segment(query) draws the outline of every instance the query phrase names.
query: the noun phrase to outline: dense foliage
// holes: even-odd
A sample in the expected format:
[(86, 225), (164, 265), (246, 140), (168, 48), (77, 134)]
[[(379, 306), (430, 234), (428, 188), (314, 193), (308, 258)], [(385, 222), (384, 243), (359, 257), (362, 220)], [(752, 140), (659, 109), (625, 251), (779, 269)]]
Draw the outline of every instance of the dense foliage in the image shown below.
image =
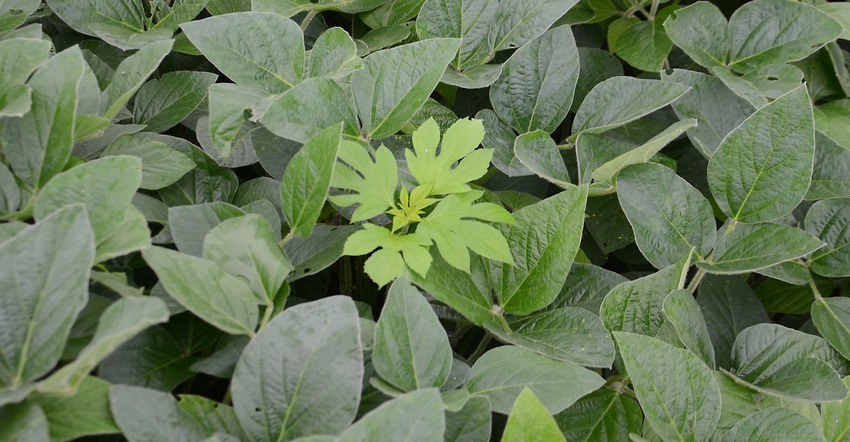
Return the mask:
[(850, 4), (807, 1), (514, 0), (0, 0), (0, 440), (383, 441), (850, 440), (850, 77), (846, 39), (850, 39)]

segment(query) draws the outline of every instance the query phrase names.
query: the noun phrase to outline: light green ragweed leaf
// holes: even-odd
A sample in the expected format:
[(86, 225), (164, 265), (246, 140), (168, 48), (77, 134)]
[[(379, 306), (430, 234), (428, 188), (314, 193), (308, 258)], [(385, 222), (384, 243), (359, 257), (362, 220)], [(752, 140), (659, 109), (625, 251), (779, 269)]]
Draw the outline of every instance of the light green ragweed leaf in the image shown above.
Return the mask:
[[(434, 118), (430, 118), (413, 133), (413, 143), (415, 152), (409, 150), (405, 151), (408, 167), (421, 186), (431, 186), (430, 195), (461, 193), (471, 190), (467, 183), (483, 176), (486, 172), (494, 151), (486, 149), (476, 150), (484, 138), (484, 127), (480, 120), (460, 119), (447, 129), (441, 140), (439, 127)], [(440, 143), (439, 156), (436, 150)], [(451, 167), (458, 162), (456, 167)]]
[(395, 159), (390, 151), (383, 145), (376, 150), (374, 161), (362, 146), (353, 141), (343, 140), (339, 144), (338, 159), (346, 164), (336, 164), (331, 182), (331, 186), (341, 189), (351, 190), (357, 193), (329, 196), (331, 202), (346, 207), (355, 204), (360, 204), (352, 216), (351, 222), (363, 221), (378, 215), (395, 205), (395, 191), (398, 184), (398, 172)]
[(471, 191), (466, 193), (449, 195), (437, 204), (431, 213), (420, 222), (416, 233), (433, 241), (444, 259), (454, 267), (469, 272), (469, 256), (467, 248), (484, 257), (513, 265), (514, 262), (506, 239), (496, 228), (472, 219), (478, 219), (486, 221), (514, 224), (514, 218), (502, 207), (492, 203), (472, 203), (483, 195), (483, 191)]
[(358, 256), (367, 254), (378, 248), (382, 249), (373, 254), (364, 265), (364, 269), (376, 284), (383, 286), (399, 276), (403, 273), (405, 264), (415, 272), (424, 277), (430, 266), (432, 259), (428, 249), (431, 243), (430, 239), (420, 234), (414, 233), (403, 235), (397, 235), (384, 228), (371, 224), (363, 224), (364, 228), (351, 235), (346, 242), (343, 251), (344, 255)]

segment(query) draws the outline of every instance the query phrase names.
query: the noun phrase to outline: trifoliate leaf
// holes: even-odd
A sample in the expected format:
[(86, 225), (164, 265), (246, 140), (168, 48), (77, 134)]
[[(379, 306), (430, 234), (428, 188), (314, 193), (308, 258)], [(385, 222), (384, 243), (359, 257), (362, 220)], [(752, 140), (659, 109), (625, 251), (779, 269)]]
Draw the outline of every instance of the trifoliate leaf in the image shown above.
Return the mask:
[(334, 203), (344, 207), (360, 204), (353, 214), (351, 221), (355, 222), (365, 220), (384, 213), (388, 208), (395, 205), (395, 192), (398, 182), (398, 175), (396, 162), (391, 152), (383, 145), (377, 149), (374, 161), (363, 147), (352, 141), (345, 140), (340, 143), (338, 157), (344, 164), (337, 163), (331, 185), (339, 189), (350, 190), (356, 193), (330, 196), (330, 200)]
[(428, 249), (432, 242), (426, 237), (416, 233), (411, 233), (404, 235), (397, 235), (384, 228), (371, 224), (363, 224), (364, 229), (356, 232), (349, 237), (344, 246), (343, 254), (356, 256), (367, 254), (378, 248), (382, 249), (374, 253), (364, 264), (364, 270), (377, 285), (382, 286), (392, 281), (403, 273), (405, 264), (415, 272), (424, 277), (429, 269), (432, 259)]
[[(440, 130), (434, 119), (430, 118), (413, 133), (412, 139), (415, 152), (406, 149), (405, 154), (409, 170), (423, 188), (430, 188), (429, 195), (441, 195), (467, 192), (471, 189), (466, 183), (482, 177), (487, 171), (494, 151), (487, 149), (476, 150), (484, 138), (484, 124), (479, 120), (460, 119), (447, 129), (440, 144)], [(438, 144), (440, 145), (439, 154), (437, 150)]]
[(512, 255), (504, 236), (495, 228), (487, 224), (469, 219), (470, 218), (493, 222), (514, 223), (512, 216), (500, 206), (490, 203), (472, 203), (483, 195), (483, 191), (470, 191), (465, 193), (448, 195), (436, 205), (431, 213), (421, 221), (417, 228), (417, 233), (432, 240), (437, 246), (443, 258), (454, 267), (469, 272), (469, 256), (467, 248), (484, 257), (513, 265)]

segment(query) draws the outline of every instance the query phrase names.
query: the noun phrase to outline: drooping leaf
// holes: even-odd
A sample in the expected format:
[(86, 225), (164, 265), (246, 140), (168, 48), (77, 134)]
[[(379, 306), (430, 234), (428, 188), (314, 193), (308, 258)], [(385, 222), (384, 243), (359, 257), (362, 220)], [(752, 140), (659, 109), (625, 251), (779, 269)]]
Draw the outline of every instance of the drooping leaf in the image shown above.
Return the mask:
[(334, 226), (323, 224), (317, 224), (309, 236), (305, 238), (294, 238), (284, 244), (284, 250), (294, 267), (288, 279), (291, 281), (317, 273), (335, 262), (343, 255), (344, 245), (348, 238), (360, 228), (356, 226)]
[(708, 165), (708, 182), (719, 207), (728, 215), (737, 221), (748, 222), (770, 221), (790, 213), (804, 197), (809, 185), (814, 157), (814, 125), (810, 112), (810, 102), (805, 87), (801, 86), (757, 111), (727, 136), (718, 148)]
[(337, 434), (349, 426), (355, 416), (359, 402), (363, 371), (363, 360), (356, 309), (350, 298), (335, 296), (289, 308), (274, 318), (246, 347), (236, 367), (232, 383), (233, 402), (236, 413), (247, 436), (252, 440), (265, 441), (287, 440), (313, 434)]
[(370, 138), (379, 139), (393, 135), (406, 123), (425, 102), (438, 83), (446, 67), (458, 49), (459, 39), (431, 39), (380, 51), (370, 55), (363, 60), (364, 68), (355, 72), (352, 76), (351, 85), (357, 109), (361, 119), (364, 134)]
[(733, 274), (756, 270), (804, 256), (824, 246), (823, 242), (797, 228), (771, 223), (749, 224), (732, 224), (728, 221), (721, 229), (711, 256), (707, 261), (701, 261), (696, 264), (712, 273), (723, 274)]
[(690, 88), (677, 83), (661, 82), (654, 80), (647, 80), (630, 77), (613, 77), (598, 84), (588, 94), (579, 108), (573, 121), (571, 140), (574, 140), (582, 132), (598, 133), (633, 121), (673, 102), (686, 93)]
[(583, 366), (607, 368), (612, 365), (615, 354), (614, 344), (599, 317), (583, 309), (571, 307), (564, 307), (529, 316), (509, 322), (510, 332), (495, 323), (485, 323), (485, 328), (498, 338), (513, 344), (536, 352), (554, 359), (575, 363)]
[(674, 6), (662, 9), (652, 20), (642, 21), (631, 26), (624, 30), (614, 42), (612, 51), (632, 66), (647, 72), (658, 72), (663, 70), (665, 61), (672, 48), (673, 43), (667, 34), (663, 26), (664, 20), (678, 8)]
[(112, 24), (133, 32), (142, 32), (144, 28), (145, 11), (141, 1), (135, 0), (115, 0), (107, 2), (102, 2), (94, 0), (85, 0), (81, 2), (74, 0), (50, 0), (48, 3), (50, 7), (62, 20), (76, 31), (91, 36), (97, 36), (90, 25), (96, 24)]
[(245, 215), (244, 211), (230, 204), (219, 202), (208, 203), (188, 206), (176, 206), (168, 209), (168, 223), (173, 241), (180, 252), (199, 257), (203, 255), (203, 243), (208, 232), (225, 220)]
[(557, 146), (548, 133), (541, 130), (522, 134), (515, 139), (513, 147), (514, 154), (521, 164), (542, 178), (562, 188), (568, 188), (570, 181), (569, 174)]
[(353, 214), (351, 220), (353, 222), (369, 219), (382, 213), (395, 205), (395, 191), (398, 184), (398, 172), (395, 159), (389, 149), (383, 146), (379, 147), (376, 151), (374, 160), (361, 145), (353, 141), (344, 140), (339, 144), (338, 159), (346, 164), (337, 163), (335, 167), (331, 185), (336, 188), (354, 191), (354, 194), (333, 195), (329, 196), (330, 201), (344, 207), (356, 204), (360, 204)]
[(693, 297), (688, 290), (675, 290), (668, 295), (662, 306), (665, 316), (675, 328), (679, 338), (686, 347), (695, 354), (711, 369), (715, 369), (715, 354), (706, 322), (700, 310), (700, 306)]
[(168, 311), (164, 303), (158, 299), (147, 297), (121, 298), (112, 304), (101, 314), (98, 327), (91, 341), (72, 362), (63, 367), (38, 384), (38, 391), (46, 393), (54, 393), (73, 394), (85, 379), (89, 372), (109, 354), (119, 346), (149, 326), (168, 321)]
[(362, 67), (362, 61), (357, 55), (356, 45), (349, 34), (341, 28), (332, 28), (321, 33), (313, 45), (309, 53), (307, 74), (311, 77), (343, 78), (355, 70)]
[(77, 88), (82, 76), (85, 62), (78, 47), (72, 47), (57, 54), (44, 63), (32, 76), (27, 83), (32, 90), (30, 111), (20, 118), (6, 118), (3, 152), (13, 172), (29, 187), (35, 189), (42, 187), (54, 176), (62, 171), (70, 158), (73, 141), (74, 127), (74, 116), (76, 112), (78, 99)]
[(494, 111), (505, 121), (520, 133), (538, 130), (551, 133), (558, 127), (570, 109), (579, 73), (579, 58), (571, 30), (566, 25), (550, 30), (515, 52), (502, 67), (502, 73), (489, 90), (489, 95)]
[(658, 332), (665, 320), (662, 310), (664, 301), (669, 293), (683, 288), (687, 271), (690, 266), (689, 255), (680, 261), (650, 275), (630, 281), (624, 282), (613, 288), (605, 297), (599, 310), (601, 319), (609, 331), (620, 331), (655, 336)]
[(736, 381), (741, 381), (760, 392), (766, 394), (821, 402), (842, 400), (848, 395), (837, 373), (827, 362), (832, 356), (833, 351), (825, 339), (775, 324), (757, 324), (742, 331), (737, 337), (733, 350), (733, 371)]
[(805, 198), (809, 200), (813, 200), (850, 197), (850, 179), (845, 172), (850, 169), (850, 150), (842, 147), (819, 131), (816, 131), (816, 148), (812, 181)]
[(282, 180), (281, 192), (282, 210), (293, 234), (300, 237), (305, 237), (310, 234), (324, 204), (329, 189), (340, 144), (341, 131), (342, 125), (337, 125), (325, 129), (304, 145), (288, 164)]
[(217, 80), (218, 76), (207, 72), (178, 71), (166, 73), (162, 77), (150, 81), (141, 87), (136, 95), (133, 108), (134, 123), (147, 125), (146, 130), (153, 132), (163, 132), (177, 124), (189, 115), (207, 96), (208, 88)]
[[(846, 398), (840, 401), (821, 404), (821, 410), (823, 426), (823, 434), (827, 440), (835, 442), (845, 441), (850, 433), (850, 398)], [(846, 388), (850, 389), (850, 376), (843, 378), (843, 382)]]
[(502, 439), (503, 442), (517, 442), (537, 440), (557, 442), (566, 440), (557, 425), (554, 419), (529, 388), (524, 388), (517, 398), (512, 409), (505, 428)]
[(513, 213), (516, 224), (498, 226), (507, 240), (512, 252), (515, 266), (491, 261), (491, 279), (502, 308), (507, 312), (517, 314), (527, 314), (545, 307), (555, 299), (568, 273), (574, 257), (578, 250), (584, 218), (584, 208), (587, 196), (587, 187), (572, 187), (552, 197)]
[(656, 164), (650, 163), (628, 166), (617, 177), (617, 193), (620, 204), (635, 233), (635, 240), (643, 255), (658, 268), (666, 267), (678, 261), (695, 249), (697, 259), (706, 256), (714, 246), (716, 231), (716, 225), (712, 209), (708, 201), (700, 192), (669, 168)]
[(267, 221), (259, 215), (247, 213), (247, 215), (225, 220), (220, 224), (211, 229), (204, 239), (203, 248), (203, 257), (217, 263), (223, 270), (232, 275), (247, 280), (256, 298), (263, 304), (271, 303), (285, 281), (287, 276), (294, 268), (279, 246), (272, 230)]
[(424, 388), (439, 387), (446, 381), (452, 362), (451, 348), (445, 332), (429, 304), (418, 290), (407, 279), (399, 278), (390, 288), (376, 329), (372, 360), (376, 372), (385, 380), (403, 391), (408, 392)]
[(199, 423), (190, 415), (179, 407), (175, 399), (168, 393), (138, 387), (121, 385), (112, 385), (109, 394), (111, 411), (124, 436), (131, 442), (138, 442), (154, 440), (200, 440), (205, 437), (205, 433)]
[(627, 440), (629, 433), (639, 433), (642, 423), (643, 415), (637, 402), (633, 399), (605, 388), (602, 388), (580, 399), (569, 408), (554, 416), (557, 423), (567, 440), (584, 442), (614, 440)]
[(4, 387), (16, 387), (25, 382), (33, 381), (50, 372), (58, 361), (76, 316), (86, 304), (89, 271), (94, 262), (94, 239), (85, 210), (80, 204), (59, 210), (0, 245), (0, 292), (5, 293), (0, 299), (0, 321), (3, 325), (3, 332), (0, 336), (0, 384)]
[(699, 287), (699, 293), (697, 301), (702, 310), (708, 330), (710, 338), (715, 350), (715, 358), (718, 366), (729, 370), (732, 365), (731, 357), (733, 345), (738, 334), (749, 326), (769, 321), (768, 315), (750, 287), (740, 276), (733, 276), (706, 275)]
[(229, 158), (232, 152), (234, 142), (238, 136), (246, 120), (250, 117), (259, 117), (261, 112), (260, 105), (268, 96), (266, 92), (256, 88), (236, 84), (224, 83), (218, 83), (208, 87), (209, 115), (209, 130), (210, 140), (220, 158)]
[(801, 3), (791, 3), (780, 0), (758, 0), (738, 8), (729, 20), (729, 40), (730, 48), (728, 66), (741, 73), (745, 73), (755, 68), (769, 64), (779, 64), (802, 59), (824, 44), (837, 38), (843, 31), (842, 26), (826, 14), (815, 7)]
[(44, 395), (35, 397), (34, 400), (43, 410), (50, 428), (50, 440), (59, 441), (73, 440), (83, 436), (118, 433), (121, 431), (117, 426), (110, 410), (109, 397), (110, 383), (89, 375), (83, 379), (76, 393), (71, 396), (50, 396)]
[(684, 440), (707, 441), (711, 439), (720, 416), (721, 406), (721, 396), (717, 383), (710, 370), (695, 354), (650, 337), (624, 332), (614, 332), (623, 360), (648, 423), (659, 436), (666, 440)]
[(143, 251), (143, 257), (155, 272), (170, 295), (185, 307), (204, 320), (227, 333), (252, 335), (257, 325), (258, 315), (256, 299), (249, 286), (237, 278), (228, 274), (214, 262), (159, 247), (152, 247)]
[(581, 397), (599, 388), (604, 382), (597, 374), (572, 363), (553, 360), (528, 350), (513, 346), (503, 346), (487, 351), (471, 368), (464, 385), (473, 394), (482, 394), (489, 397), (493, 411), (505, 414), (509, 413), (516, 399), (525, 388), (531, 389), (551, 415), (565, 409)]
[(301, 81), (304, 73), (304, 52), (303, 34), (299, 26), (291, 20), (278, 14), (259, 12), (240, 12), (240, 13), (221, 15), (182, 24), (181, 29), (200, 52), (224, 74), (239, 85), (255, 87), (271, 94), (282, 93)]
[(268, 107), (260, 120), (268, 130), (282, 137), (305, 143), (317, 136), (325, 129), (343, 122), (343, 133), (350, 136), (359, 136), (359, 126), (352, 102), (349, 97), (338, 84), (329, 78), (320, 77), (308, 79), (290, 89)]
[(445, 419), (439, 392), (435, 389), (425, 389), (406, 394), (383, 404), (366, 415), (340, 435), (337, 442), (355, 442), (360, 441), (391, 442), (401, 440), (419, 440), (425, 442), (439, 442), (443, 440), (443, 433), (445, 429)]
[(850, 276), (850, 199), (833, 199), (818, 202), (813, 205), (806, 214), (805, 227), (807, 232), (826, 242), (826, 246), (814, 252), (809, 260), (811, 270), (823, 276), (832, 277), (839, 277)]
[(850, 301), (846, 298), (840, 297), (815, 300), (811, 307), (811, 312), (812, 320), (820, 333), (834, 348), (846, 358), (850, 353)]
[(118, 137), (111, 143), (101, 155), (102, 157), (124, 155), (134, 156), (140, 158), (142, 163), (142, 172), (140, 188), (153, 190), (162, 188), (174, 183), (191, 170), (196, 167), (195, 163), (187, 156), (173, 149), (164, 143), (130, 134), (126, 134)]

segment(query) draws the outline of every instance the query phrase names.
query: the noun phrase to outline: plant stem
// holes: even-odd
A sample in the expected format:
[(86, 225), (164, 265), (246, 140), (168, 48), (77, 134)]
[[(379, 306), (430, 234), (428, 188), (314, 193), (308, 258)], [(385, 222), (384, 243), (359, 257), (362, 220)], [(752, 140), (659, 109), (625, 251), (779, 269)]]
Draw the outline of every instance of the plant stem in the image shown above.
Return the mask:
[(481, 341), (472, 355), (468, 359), (469, 363), (474, 364), (485, 352), (493, 336), (488, 333)]
[(697, 272), (694, 277), (690, 282), (687, 287), (687, 289), (692, 295), (696, 290), (701, 281), (707, 273), (704, 269), (698, 268)]
[(811, 289), (815, 298), (815, 300), (822, 300), (824, 299), (814, 281), (813, 278), (810, 277), (808, 282)]
[(301, 24), (301, 27), (302, 31), (305, 31), (314, 17), (315, 17), (318, 11), (314, 9), (315, 10), (310, 10), (305, 17)]

